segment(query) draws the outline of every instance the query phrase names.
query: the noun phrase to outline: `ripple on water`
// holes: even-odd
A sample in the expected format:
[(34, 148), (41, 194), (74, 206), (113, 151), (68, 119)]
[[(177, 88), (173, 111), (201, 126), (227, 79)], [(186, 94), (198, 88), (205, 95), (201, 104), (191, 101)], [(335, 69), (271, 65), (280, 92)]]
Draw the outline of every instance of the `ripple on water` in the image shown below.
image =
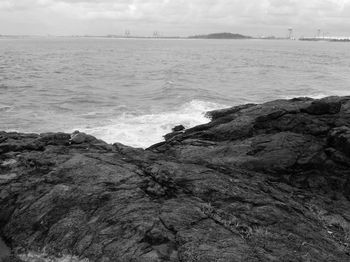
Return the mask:
[[(350, 74), (349, 75), (350, 53), (347, 45), (328, 43), (306, 43), (299, 41), (224, 41), (183, 41), (171, 40), (163, 41), (102, 39), (76, 39), (72, 38), (56, 39), (41, 38), (32, 39), (27, 38), (19, 40), (11, 39), (0, 43), (0, 121), (6, 130), (17, 130), (23, 132), (71, 131), (74, 127), (95, 127), (93, 131), (103, 139), (141, 146), (162, 138), (163, 134), (174, 124), (197, 124), (204, 121), (199, 109), (188, 103), (193, 100), (231, 106), (248, 102), (263, 102), (269, 100), (299, 96), (309, 96), (318, 97), (332, 95), (349, 94)], [(138, 112), (138, 117), (133, 116), (132, 112)], [(118, 108), (121, 104), (125, 105), (125, 109)], [(188, 110), (182, 109), (183, 105), (187, 106)], [(143, 141), (151, 136), (151, 141)]]

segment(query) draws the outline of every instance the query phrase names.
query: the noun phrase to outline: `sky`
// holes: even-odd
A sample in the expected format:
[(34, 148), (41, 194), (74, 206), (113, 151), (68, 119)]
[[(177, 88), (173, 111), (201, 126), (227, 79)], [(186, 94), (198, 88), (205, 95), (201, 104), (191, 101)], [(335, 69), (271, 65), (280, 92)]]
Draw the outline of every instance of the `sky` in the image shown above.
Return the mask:
[(319, 28), (325, 35), (340, 36), (350, 36), (350, 0), (0, 0), (0, 34), (39, 35), (105, 35), (110, 34), (123, 35), (126, 30), (130, 31), (131, 35), (140, 35), (147, 36), (152, 35), (155, 31), (164, 36), (184, 36), (217, 32), (227, 32), (238, 33), (255, 36), (266, 35), (287, 36), (287, 28), (293, 28), (295, 36), (314, 36)]

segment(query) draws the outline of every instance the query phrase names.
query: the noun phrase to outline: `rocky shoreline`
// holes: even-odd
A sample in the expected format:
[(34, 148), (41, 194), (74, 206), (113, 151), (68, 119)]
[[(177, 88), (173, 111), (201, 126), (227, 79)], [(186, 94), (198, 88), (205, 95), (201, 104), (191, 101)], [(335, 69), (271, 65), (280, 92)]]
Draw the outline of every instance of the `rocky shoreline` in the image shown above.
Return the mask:
[(325, 261), (344, 262), (350, 259), (350, 97), (330, 97), (318, 100), (307, 98), (297, 98), (290, 100), (278, 100), (258, 105), (250, 104), (209, 112), (212, 122), (189, 129), (176, 128), (173, 133), (167, 135), (166, 140), (145, 150), (129, 147), (118, 143), (111, 145), (83, 133), (66, 134), (62, 133), (30, 134), (0, 132), (0, 235), (12, 250), (13, 256), (4, 261), (199, 261)]

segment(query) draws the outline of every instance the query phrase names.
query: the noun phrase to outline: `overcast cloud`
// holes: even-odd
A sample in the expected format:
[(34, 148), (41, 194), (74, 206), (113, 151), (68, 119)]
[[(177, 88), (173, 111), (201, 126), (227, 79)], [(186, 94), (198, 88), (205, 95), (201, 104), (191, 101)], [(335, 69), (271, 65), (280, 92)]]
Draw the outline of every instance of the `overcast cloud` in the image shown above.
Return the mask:
[(101, 35), (108, 34), (122, 34), (126, 30), (130, 30), (133, 35), (151, 35), (154, 31), (158, 31), (165, 35), (188, 35), (201, 33), (220, 32), (226, 31), (254, 35), (264, 35), (273, 34), (285, 37), (288, 26), (294, 28), (296, 35), (314, 35), (318, 27), (331, 35), (345, 35), (350, 36), (350, 0), (0, 0), (0, 34), (54, 34), (58, 35), (87, 34)]

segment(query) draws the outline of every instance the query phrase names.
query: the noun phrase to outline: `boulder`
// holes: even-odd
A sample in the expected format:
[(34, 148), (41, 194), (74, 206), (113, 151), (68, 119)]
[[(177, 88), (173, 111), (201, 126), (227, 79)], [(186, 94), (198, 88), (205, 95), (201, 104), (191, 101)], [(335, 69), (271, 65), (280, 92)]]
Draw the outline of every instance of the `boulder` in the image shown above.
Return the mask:
[(182, 131), (186, 128), (182, 125), (179, 125), (175, 126), (172, 130), (173, 132), (177, 132)]
[(93, 137), (82, 132), (76, 131), (75, 131), (71, 134), (70, 138), (70, 142), (73, 144), (81, 144), (85, 142), (88, 142), (95, 139)]

